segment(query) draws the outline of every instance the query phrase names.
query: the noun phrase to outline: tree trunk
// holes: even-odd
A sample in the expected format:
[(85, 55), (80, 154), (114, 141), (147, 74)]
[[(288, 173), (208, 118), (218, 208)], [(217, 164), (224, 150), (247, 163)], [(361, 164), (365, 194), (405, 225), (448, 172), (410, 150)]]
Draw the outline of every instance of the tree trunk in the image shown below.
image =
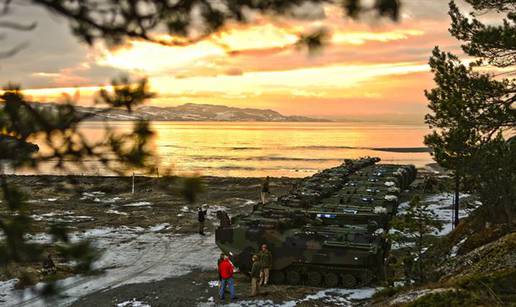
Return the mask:
[(506, 201), (504, 201), (503, 204), (503, 206), (505, 213), (508, 225), (512, 226), (515, 225), (514, 219), (513, 216), (513, 209), (511, 205), (511, 204)]
[(455, 174), (455, 191), (453, 208), (454, 212), (454, 219), (453, 223), (454, 227), (457, 227), (459, 223), (459, 194), (460, 178), (458, 174)]

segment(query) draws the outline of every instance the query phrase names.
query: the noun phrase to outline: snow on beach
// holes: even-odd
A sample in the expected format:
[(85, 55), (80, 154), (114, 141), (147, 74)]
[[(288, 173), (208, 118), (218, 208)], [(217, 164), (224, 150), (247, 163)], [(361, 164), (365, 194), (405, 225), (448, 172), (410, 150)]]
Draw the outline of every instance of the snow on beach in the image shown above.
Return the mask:
[(38, 221), (56, 222), (61, 223), (70, 223), (77, 222), (92, 221), (96, 219), (92, 216), (78, 215), (74, 215), (74, 211), (56, 211), (39, 215), (35, 214), (30, 216), (33, 220)]
[[(63, 297), (58, 300), (59, 305), (67, 305), (83, 296), (96, 291), (113, 288), (127, 284), (149, 282), (186, 274), (194, 269), (211, 270), (218, 257), (219, 253), (214, 241), (213, 235), (204, 237), (197, 235), (177, 235), (159, 232), (171, 226), (167, 224), (159, 224), (148, 228), (123, 226), (116, 228), (104, 227), (71, 234), (71, 240), (89, 239), (103, 252), (102, 257), (94, 264), (94, 268), (105, 270), (105, 274), (92, 276), (76, 276), (67, 278), (58, 282), (58, 286), (62, 288)], [(6, 306), (14, 306), (21, 303), (25, 306), (45, 306), (44, 302), (34, 296), (30, 289), (22, 290), (14, 290), (15, 281), (11, 280), (0, 283), (0, 298)], [(48, 236), (32, 236), (39, 242), (49, 240)], [(143, 306), (133, 302), (125, 306)]]
[(135, 300), (137, 299), (133, 299), (131, 300), (120, 303), (119, 303), (115, 306), (120, 307), (151, 307), (151, 305), (145, 303), (140, 301)]
[(140, 202), (125, 204), (122, 206), (126, 207), (148, 207), (152, 205), (152, 203), (151, 202), (143, 201), (141, 202)]
[[(374, 288), (344, 289), (333, 288), (321, 290), (313, 294), (308, 295), (301, 299), (285, 301), (280, 303), (276, 303), (271, 300), (258, 299), (250, 300), (240, 300), (237, 302), (224, 305), (225, 306), (235, 307), (240, 306), (263, 306), (286, 307), (294, 307), (304, 303), (315, 302), (322, 303), (326, 305), (337, 306), (353, 306), (360, 301), (371, 298), (378, 289)], [(197, 306), (202, 307), (217, 306), (212, 297), (210, 297), (207, 302), (201, 303)]]
[(93, 200), (94, 202), (105, 203), (115, 203), (123, 199), (120, 197), (106, 197), (106, 193), (104, 192), (98, 191), (94, 191), (92, 192), (83, 192), (81, 197), (80, 200)]

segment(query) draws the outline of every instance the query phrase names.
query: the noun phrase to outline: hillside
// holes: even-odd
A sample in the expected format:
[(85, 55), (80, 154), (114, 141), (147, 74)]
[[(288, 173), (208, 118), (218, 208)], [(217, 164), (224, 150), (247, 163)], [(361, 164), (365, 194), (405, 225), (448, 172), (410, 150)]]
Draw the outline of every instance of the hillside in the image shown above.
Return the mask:
[[(267, 109), (240, 108), (217, 105), (189, 103), (174, 107), (142, 106), (130, 113), (124, 110), (115, 110), (97, 115), (102, 108), (86, 107), (77, 107), (80, 113), (93, 115), (87, 120), (94, 121), (108, 120), (113, 121), (127, 121), (140, 119), (144, 119), (154, 121), (247, 121), (270, 122), (324, 122), (329, 120), (299, 116), (287, 116), (273, 110)], [(44, 104), (44, 107), (53, 107), (53, 104)]]
[[(514, 227), (504, 223), (494, 224), (485, 222), (485, 207), (481, 206), (471, 212), (470, 216), (464, 218), (456, 229), (445, 236), (438, 238), (426, 252), (428, 261), (426, 265), (426, 275), (428, 280), (419, 284), (407, 284), (401, 281), (394, 287), (388, 287), (378, 293), (371, 305), (378, 306), (516, 306), (516, 233)], [(461, 206), (467, 205), (461, 202)]]

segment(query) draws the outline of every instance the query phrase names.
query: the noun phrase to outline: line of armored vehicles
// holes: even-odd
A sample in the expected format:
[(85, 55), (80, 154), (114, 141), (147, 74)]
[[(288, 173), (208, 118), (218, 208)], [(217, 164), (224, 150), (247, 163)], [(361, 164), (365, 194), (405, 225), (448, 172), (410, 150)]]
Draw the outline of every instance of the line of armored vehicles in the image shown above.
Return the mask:
[(303, 179), (287, 194), (269, 203), (255, 207), (252, 213), (229, 218), (225, 212), (219, 212), (220, 225), (216, 230), (216, 243), (223, 252), (229, 255), (233, 263), (243, 272), (250, 271), (252, 254), (257, 253), (261, 244), (267, 244), (273, 256), (273, 266), (271, 272), (271, 282), (279, 284), (305, 285), (323, 287), (340, 287), (349, 288), (368, 285), (384, 279), (384, 262), (390, 248), (386, 235), (390, 221), (397, 211), (400, 195), (416, 178), (416, 168), (412, 165), (376, 164), (381, 159), (368, 157), (355, 160), (345, 160), (342, 165), (328, 169)]

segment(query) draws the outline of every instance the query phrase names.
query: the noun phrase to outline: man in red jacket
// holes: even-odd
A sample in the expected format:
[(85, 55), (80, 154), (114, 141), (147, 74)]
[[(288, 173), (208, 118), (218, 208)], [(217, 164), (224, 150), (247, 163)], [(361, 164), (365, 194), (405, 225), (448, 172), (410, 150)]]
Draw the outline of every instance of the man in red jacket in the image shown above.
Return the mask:
[(224, 259), (219, 263), (218, 270), (221, 277), (221, 285), (220, 289), (219, 294), (221, 300), (224, 300), (224, 297), (226, 285), (228, 285), (230, 290), (230, 296), (231, 300), (235, 300), (235, 294), (234, 285), (233, 272), (234, 268), (227, 255), (224, 255)]

